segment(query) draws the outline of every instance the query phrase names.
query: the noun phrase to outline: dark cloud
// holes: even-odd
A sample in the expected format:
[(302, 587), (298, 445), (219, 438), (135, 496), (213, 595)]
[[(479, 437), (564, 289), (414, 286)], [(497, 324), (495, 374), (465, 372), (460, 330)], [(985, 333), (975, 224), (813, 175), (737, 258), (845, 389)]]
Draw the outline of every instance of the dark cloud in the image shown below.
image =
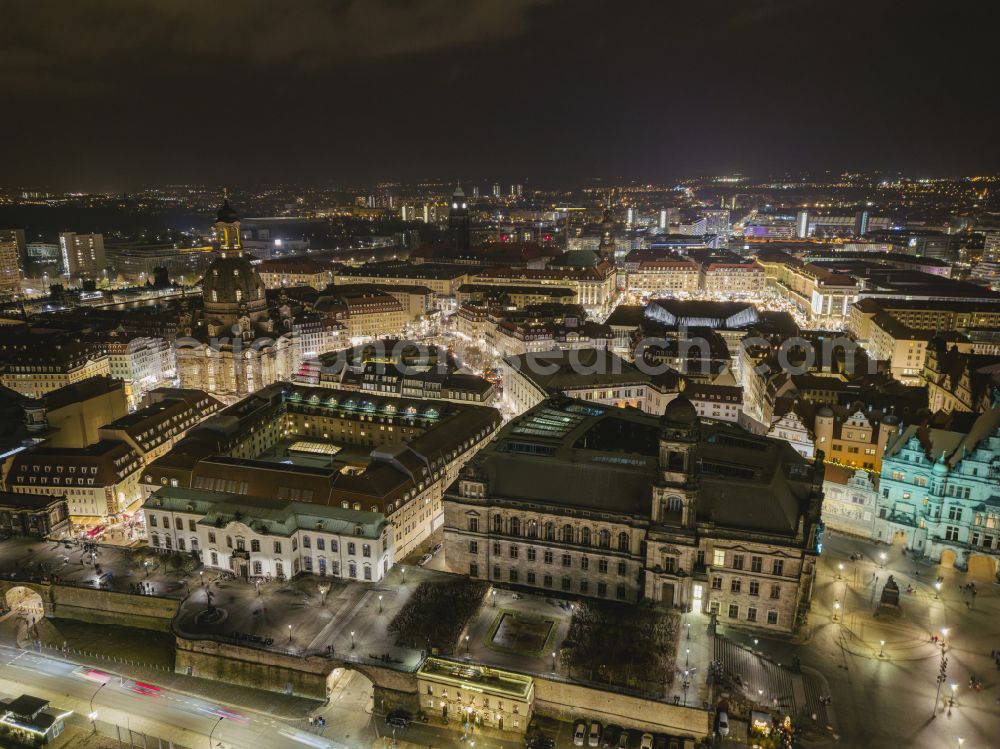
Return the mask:
[(987, 4), (950, 3), (945, 14), (938, 3), (840, 0), (673, 2), (666, 0), (348, 0), (325, 2), (318, 0), (34, 0), (4, 3), (0, 34), (0, 93), (6, 106), (0, 132), (6, 150), (4, 182), (112, 189), (147, 182), (308, 180), (329, 183), (428, 176), (562, 181), (587, 176), (661, 178), (692, 172), (878, 168), (951, 174), (1000, 168), (994, 128), (1000, 105), (992, 93), (994, 28)]
[(406, 55), (443, 49), (517, 35), (523, 31), (526, 12), (548, 0), (492, 0), (484, 3), (465, 0), (288, 0), (244, 0), (220, 3), (213, 0), (37, 0), (7, 4), (5, 22), (0, 28), (0, 92), (45, 94), (54, 88), (64, 96), (75, 91), (63, 77), (99, 78), (116, 70), (156, 65), (160, 71), (182, 69), (192, 61), (223, 61), (255, 67), (284, 65), (305, 70), (328, 68), (344, 61)]

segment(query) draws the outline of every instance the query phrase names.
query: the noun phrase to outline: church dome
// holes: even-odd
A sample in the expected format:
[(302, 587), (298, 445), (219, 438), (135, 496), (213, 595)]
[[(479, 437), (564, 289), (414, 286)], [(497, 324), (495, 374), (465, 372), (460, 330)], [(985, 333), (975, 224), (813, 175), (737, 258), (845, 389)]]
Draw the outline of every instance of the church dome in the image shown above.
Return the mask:
[(206, 316), (224, 321), (234, 321), (245, 314), (255, 320), (261, 312), (266, 311), (266, 299), (265, 286), (258, 272), (248, 257), (241, 255), (224, 255), (215, 259), (206, 272), (202, 282), (204, 305)]
[(664, 421), (669, 424), (688, 427), (693, 426), (698, 423), (699, 419), (697, 412), (693, 404), (683, 393), (679, 393), (674, 399), (670, 401), (666, 407), (664, 414)]
[(217, 213), (217, 221), (225, 223), (232, 223), (238, 220), (238, 213), (232, 208), (227, 199), (225, 199), (223, 204)]

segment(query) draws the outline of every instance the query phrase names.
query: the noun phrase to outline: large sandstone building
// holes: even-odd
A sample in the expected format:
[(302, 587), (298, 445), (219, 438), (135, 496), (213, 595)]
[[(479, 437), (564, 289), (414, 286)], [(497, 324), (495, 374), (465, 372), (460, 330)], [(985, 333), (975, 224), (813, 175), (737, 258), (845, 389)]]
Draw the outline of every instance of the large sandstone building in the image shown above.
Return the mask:
[(821, 538), (822, 458), (809, 462), (784, 441), (755, 435), (728, 423), (702, 424), (691, 401), (681, 394), (667, 405), (663, 417), (559, 396), (548, 399), (506, 425), (493, 442), (468, 463), (445, 495), (445, 541), (448, 563), (454, 570), (498, 584), (633, 602), (642, 599), (713, 614), (728, 622), (777, 631), (792, 631), (809, 607)]

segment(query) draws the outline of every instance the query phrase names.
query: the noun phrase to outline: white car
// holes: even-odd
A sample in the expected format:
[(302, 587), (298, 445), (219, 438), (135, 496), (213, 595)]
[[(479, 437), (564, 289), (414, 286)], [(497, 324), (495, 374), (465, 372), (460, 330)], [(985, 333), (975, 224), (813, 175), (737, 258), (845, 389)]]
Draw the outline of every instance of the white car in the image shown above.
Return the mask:
[(424, 566), (432, 560), (433, 558), (431, 554), (424, 554), (421, 558), (418, 563), (420, 566)]
[(627, 749), (629, 735), (626, 730), (622, 730), (619, 735), (617, 745), (618, 749)]
[(588, 745), (591, 747), (596, 747), (600, 744), (601, 730), (601, 725), (596, 721), (591, 722), (588, 738)]
[(584, 744), (586, 736), (586, 723), (581, 720), (576, 722), (574, 730), (573, 741), (574, 746), (582, 747)]
[(718, 714), (718, 734), (722, 737), (729, 735), (729, 724), (727, 712), (720, 711)]
[(640, 749), (652, 749), (654, 738), (652, 734), (648, 733), (644, 733), (641, 738)]

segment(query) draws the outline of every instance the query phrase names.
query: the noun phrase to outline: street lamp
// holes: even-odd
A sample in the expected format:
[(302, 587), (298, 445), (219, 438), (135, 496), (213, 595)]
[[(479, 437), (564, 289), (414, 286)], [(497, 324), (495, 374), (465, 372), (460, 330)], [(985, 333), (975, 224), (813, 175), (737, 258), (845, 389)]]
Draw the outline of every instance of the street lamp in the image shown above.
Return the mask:
[(209, 737), (209, 749), (212, 749), (212, 743), (215, 731), (219, 726), (224, 719), (224, 716), (220, 716), (218, 720), (211, 730)]
[(148, 578), (149, 572), (149, 564), (148, 560), (144, 561), (145, 573), (145, 577)]
[(288, 623), (288, 639), (289, 643), (291, 643), (292, 635), (292, 625)]
[(940, 597), (940, 592), (942, 585), (943, 584), (939, 581), (934, 582), (935, 592), (935, 599), (939, 599)]
[(755, 649), (756, 649), (759, 643), (759, 640), (756, 638), (755, 637), (753, 641), (754, 645)]
[(687, 629), (687, 639), (690, 640), (691, 627), (691, 623), (689, 621), (686, 625)]
[(689, 667), (689, 662), (690, 650), (688, 647), (686, 650), (686, 667)]
[(554, 651), (553, 650), (551, 654), (552, 658), (552, 670), (555, 671), (556, 669), (556, 652)]
[(880, 568), (884, 568), (885, 563), (887, 559), (887, 555), (884, 551), (879, 553), (880, 563)]
[(97, 689), (93, 694), (90, 699), (90, 707), (92, 716), (91, 720), (94, 721), (96, 720), (97, 713), (94, 708), (94, 701), (97, 695), (103, 687), (107, 685), (108, 682), (103, 682)]
[(495, 587), (492, 591), (492, 598), (493, 606), (495, 609), (496, 605), (496, 590)]
[(884, 650), (885, 640), (880, 640), (880, 648), (879, 657), (884, 657)]
[(469, 642), (470, 640), (469, 635), (465, 635), (465, 641), (467, 652), (467, 656), (469, 653), (470, 644)]
[(379, 593), (378, 597), (379, 605), (379, 614), (383, 613), (383, 595)]
[(844, 564), (842, 563), (838, 563), (838, 569), (837, 580), (841, 580), (842, 578), (842, 574), (844, 570)]
[[(325, 605), (325, 598), (329, 590), (329, 586), (324, 584), (319, 586), (319, 591), (321, 594), (321, 606)], [(258, 591), (259, 593), (259, 586)]]
[(352, 631), (350, 633), (352, 643), (350, 648), (354, 649), (355, 647), (355, 633), (356, 632)]
[(838, 621), (838, 616), (841, 605), (839, 600), (835, 600), (834, 605), (834, 610), (833, 621)]

